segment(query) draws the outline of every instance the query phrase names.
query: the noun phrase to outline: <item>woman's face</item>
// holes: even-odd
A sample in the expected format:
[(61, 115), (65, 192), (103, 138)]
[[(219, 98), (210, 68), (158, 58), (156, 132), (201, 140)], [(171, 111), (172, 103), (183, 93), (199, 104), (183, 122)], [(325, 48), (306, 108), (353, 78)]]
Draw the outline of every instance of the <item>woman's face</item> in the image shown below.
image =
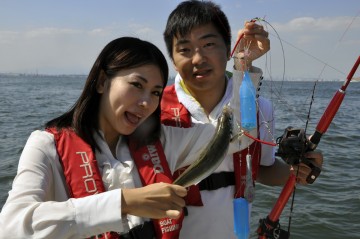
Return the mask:
[(117, 140), (119, 134), (124, 135), (129, 135), (148, 117), (155, 111), (159, 104), (160, 96), (163, 90), (163, 79), (160, 69), (154, 65), (145, 65), (138, 67), (120, 71), (114, 78), (105, 80), (105, 82), (97, 87), (98, 93), (102, 94), (100, 102), (99, 117), (99, 125), (104, 134), (107, 141)]

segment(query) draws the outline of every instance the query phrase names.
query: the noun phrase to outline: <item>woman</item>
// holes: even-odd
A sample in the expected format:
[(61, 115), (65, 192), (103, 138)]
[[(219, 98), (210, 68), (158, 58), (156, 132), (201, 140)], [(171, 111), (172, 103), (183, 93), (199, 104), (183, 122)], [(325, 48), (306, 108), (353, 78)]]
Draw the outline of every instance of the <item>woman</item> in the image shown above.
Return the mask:
[[(160, 237), (161, 230), (175, 233), (179, 226), (175, 219), (182, 218), (182, 209), (185, 205), (183, 197), (188, 193), (184, 187), (171, 184), (171, 173), (181, 165), (185, 165), (194, 161), (198, 151), (210, 140), (214, 132), (214, 127), (209, 124), (186, 130), (178, 128), (164, 127), (160, 126), (160, 112), (159, 103), (168, 78), (168, 68), (166, 60), (157, 47), (150, 43), (136, 38), (124, 37), (110, 42), (102, 51), (95, 62), (86, 81), (82, 94), (72, 108), (64, 114), (48, 122), (44, 131), (37, 130), (31, 134), (20, 157), (17, 175), (14, 180), (12, 189), (0, 215), (0, 225), (6, 238), (83, 238), (87, 237), (112, 238), (129, 238), (136, 233), (141, 238), (150, 238), (154, 237), (151, 223), (142, 224), (150, 218), (156, 219), (165, 218), (155, 230), (156, 236)], [(163, 162), (164, 156), (158, 155), (155, 142), (160, 140), (164, 148), (167, 164)], [(148, 146), (147, 152), (137, 150), (141, 146), (153, 143), (153, 147)], [(176, 237), (170, 233), (167, 238)], [(141, 158), (136, 161), (131, 158)]]

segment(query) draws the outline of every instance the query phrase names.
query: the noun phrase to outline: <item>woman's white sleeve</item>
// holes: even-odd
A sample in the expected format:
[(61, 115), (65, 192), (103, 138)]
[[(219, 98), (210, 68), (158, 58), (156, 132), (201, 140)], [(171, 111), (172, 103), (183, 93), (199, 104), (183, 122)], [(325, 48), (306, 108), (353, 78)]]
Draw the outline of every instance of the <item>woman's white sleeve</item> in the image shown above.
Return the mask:
[(83, 238), (109, 231), (122, 231), (121, 225), (121, 190), (114, 190), (99, 194), (76, 199), (68, 199), (68, 198), (60, 164), (56, 162), (58, 159), (52, 135), (45, 132), (35, 131), (29, 138), (24, 148), (19, 161), (18, 171), (7, 200), (0, 214), (0, 223), (2, 231), (6, 238)]

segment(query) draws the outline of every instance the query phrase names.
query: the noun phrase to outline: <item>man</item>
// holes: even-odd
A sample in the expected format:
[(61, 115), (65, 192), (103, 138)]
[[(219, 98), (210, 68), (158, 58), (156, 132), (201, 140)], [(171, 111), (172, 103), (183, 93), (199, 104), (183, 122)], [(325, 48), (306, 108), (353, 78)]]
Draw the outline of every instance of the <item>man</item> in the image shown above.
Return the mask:
[[(210, 1), (186, 1), (179, 4), (169, 16), (164, 34), (165, 41), (169, 55), (177, 72), (174, 85), (166, 87), (162, 101), (162, 120), (164, 124), (180, 127), (190, 127), (195, 124), (204, 123), (216, 123), (223, 106), (229, 102), (234, 103), (238, 98), (238, 92), (245, 70), (249, 70), (253, 82), (256, 88), (260, 85), (262, 70), (252, 66), (252, 61), (260, 57), (270, 49), (268, 34), (263, 27), (248, 21), (238, 35), (245, 34), (236, 51), (233, 80), (229, 77), (226, 71), (227, 62), (231, 57), (231, 33), (228, 21), (225, 15), (217, 5)], [(191, 191), (201, 190), (201, 198), (189, 198), (187, 208), (188, 214), (184, 220), (180, 238), (208, 238), (235, 238), (233, 222), (233, 197), (245, 197), (249, 199), (251, 195), (245, 195), (245, 191), (249, 184), (246, 180), (246, 155), (251, 155), (253, 172), (251, 176), (258, 182), (270, 185), (280, 185), (285, 183), (289, 176), (290, 170), (289, 166), (281, 160), (274, 158), (274, 148), (254, 142), (241, 152), (227, 156), (215, 172), (207, 179), (201, 182), (197, 188), (192, 188)], [(258, 100), (258, 129), (251, 131), (252, 135), (266, 141), (273, 141), (273, 136), (268, 132), (274, 129), (271, 103), (260, 96)], [(299, 166), (298, 182), (305, 184), (305, 180), (310, 170), (306, 165)], [(315, 158), (322, 163), (322, 155), (314, 152), (307, 157)], [(181, 171), (174, 175), (175, 178)]]

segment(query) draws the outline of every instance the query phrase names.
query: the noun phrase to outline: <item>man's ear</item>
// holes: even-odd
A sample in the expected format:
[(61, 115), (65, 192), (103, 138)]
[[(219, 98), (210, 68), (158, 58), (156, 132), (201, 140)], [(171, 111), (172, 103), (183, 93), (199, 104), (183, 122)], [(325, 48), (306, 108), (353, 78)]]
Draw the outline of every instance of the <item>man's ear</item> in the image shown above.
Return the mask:
[(179, 72), (177, 67), (175, 63), (174, 62), (173, 60), (172, 62), (174, 69), (175, 67), (176, 72)]

